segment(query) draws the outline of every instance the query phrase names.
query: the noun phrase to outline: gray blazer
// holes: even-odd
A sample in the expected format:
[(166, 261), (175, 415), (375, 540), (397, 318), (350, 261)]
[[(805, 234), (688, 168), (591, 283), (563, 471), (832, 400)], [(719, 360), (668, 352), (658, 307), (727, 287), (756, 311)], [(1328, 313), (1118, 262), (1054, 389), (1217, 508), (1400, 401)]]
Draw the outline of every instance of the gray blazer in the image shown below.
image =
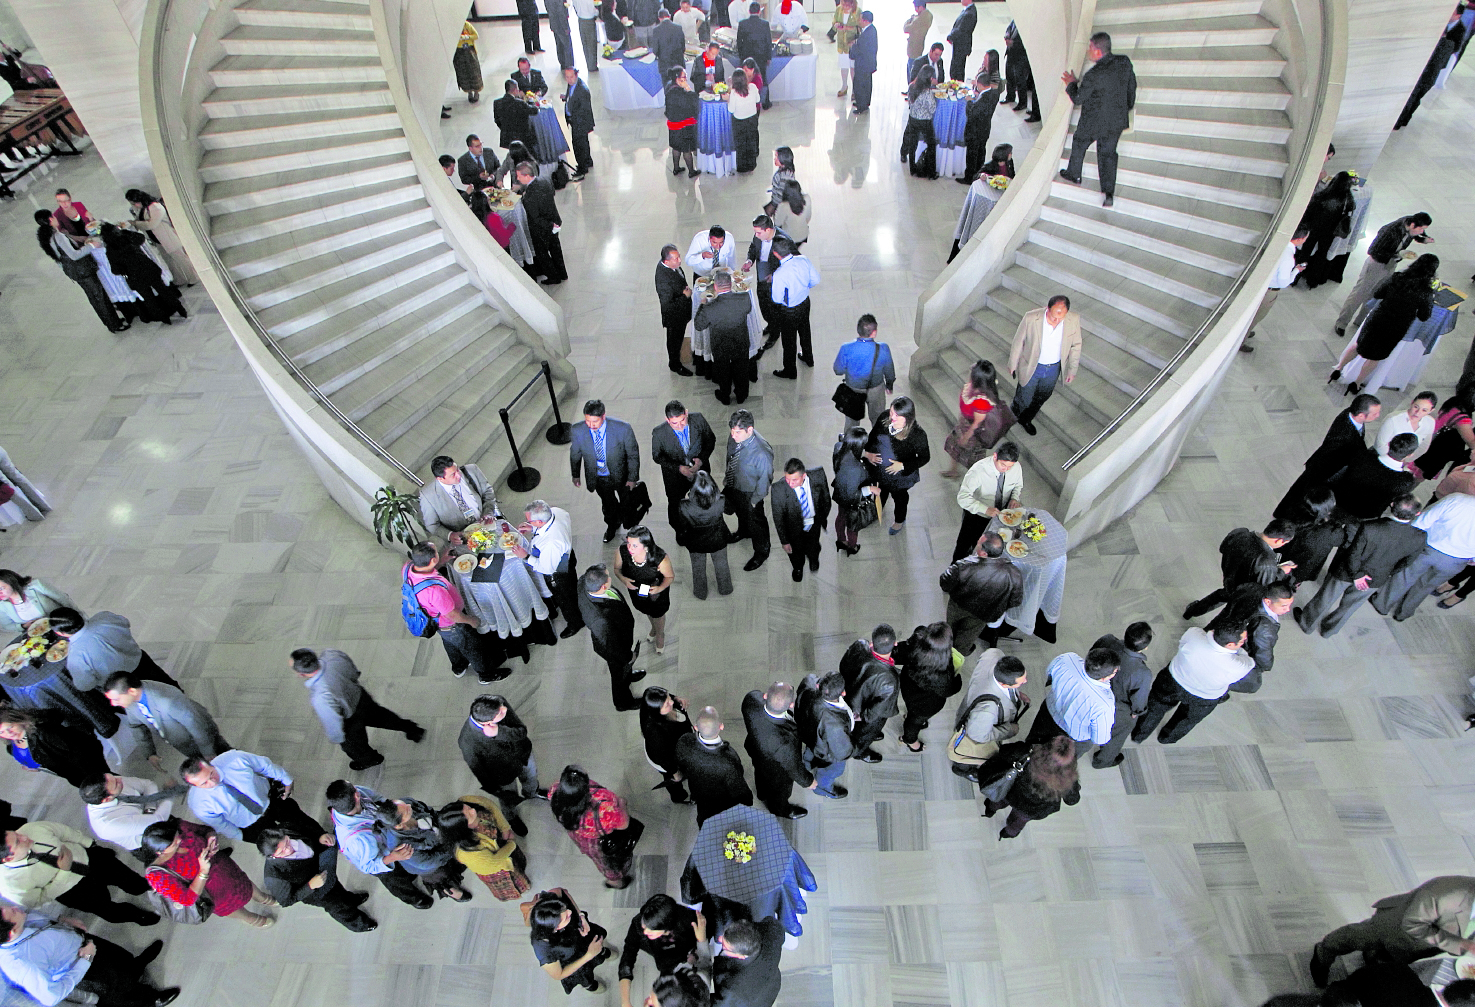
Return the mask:
[[(147, 704), (165, 741), (188, 757), (210, 760), (230, 749), (208, 711), (176, 688), (160, 682), (144, 681), (142, 688), (142, 701)], [(153, 733), (137, 702), (124, 711), (124, 722), (133, 733), (139, 747), (146, 758), (157, 754)]]
[[(422, 518), (431, 537), (445, 541), (450, 533), (462, 531), (472, 523), (451, 497), (449, 490), (436, 479), (432, 479), (419, 489)], [(459, 465), (464, 484), (470, 492), (473, 502), (480, 505), (480, 516), (497, 512), (499, 507), (493, 484), (476, 464)]]
[(360, 672), (350, 657), (344, 651), (329, 649), (318, 654), (322, 670), (304, 683), (309, 691), (312, 708), (322, 724), (329, 741), (335, 744), (342, 744), (344, 740), (344, 721), (354, 713), (365, 692), (359, 683)]

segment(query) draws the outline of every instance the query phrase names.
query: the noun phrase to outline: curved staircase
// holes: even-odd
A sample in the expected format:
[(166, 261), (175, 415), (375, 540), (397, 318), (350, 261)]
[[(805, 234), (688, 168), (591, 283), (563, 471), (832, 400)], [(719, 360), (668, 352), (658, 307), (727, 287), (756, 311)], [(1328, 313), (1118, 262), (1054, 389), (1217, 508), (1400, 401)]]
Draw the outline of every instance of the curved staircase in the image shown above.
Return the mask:
[[(1260, 14), (1261, 0), (1099, 0), (1094, 25), (1112, 36), (1113, 51), (1130, 56), (1139, 82), (1132, 130), (1121, 137), (1115, 206), (1103, 208), (1093, 148), (1087, 157), (1081, 187), (1057, 179), (1011, 263), (934, 364), (913, 377), (950, 417), (973, 359), (991, 359), (1006, 377), (1010, 342), (1023, 312), (1044, 305), (1051, 295), (1064, 293), (1083, 320), (1083, 355), (1074, 383), (1062, 384), (1035, 422), (1039, 435), (1012, 434), (1038, 477), (1057, 495), (1065, 482), (1062, 464), (1117, 417), (1178, 352), (1220, 302), (1257, 249), (1279, 207), (1289, 160), (1289, 92), (1281, 80), (1286, 60), (1271, 46), (1279, 29)], [(1072, 140), (1067, 139), (1058, 167), (1065, 167)]]

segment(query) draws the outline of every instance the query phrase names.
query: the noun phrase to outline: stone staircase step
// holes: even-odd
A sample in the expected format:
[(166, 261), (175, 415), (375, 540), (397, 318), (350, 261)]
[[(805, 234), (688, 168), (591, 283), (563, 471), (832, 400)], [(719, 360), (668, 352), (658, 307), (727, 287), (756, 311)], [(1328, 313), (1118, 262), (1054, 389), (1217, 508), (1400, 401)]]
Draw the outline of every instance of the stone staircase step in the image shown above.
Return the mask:
[(328, 221), (314, 227), (311, 235), (281, 233), (247, 244), (221, 249), (221, 255), (232, 276), (239, 281), (262, 275), (314, 257), (422, 224), (435, 218), (429, 206), (421, 200), (387, 206), (375, 206), (369, 211)]
[(1277, 26), (1258, 14), (1212, 17), (1194, 17), (1176, 20), (1155, 20), (1142, 23), (1117, 23), (1110, 30), (1113, 52), (1124, 52), (1130, 55), (1155, 49), (1184, 49), (1196, 47), (1235, 48), (1253, 46), (1270, 46), (1279, 30)]
[(1210, 78), (1243, 77), (1281, 77), (1286, 65), (1285, 58), (1270, 46), (1248, 46), (1200, 48), (1149, 48), (1134, 52), (1118, 44), (1113, 36), (1114, 51), (1120, 51), (1132, 58), (1135, 72), (1140, 76)]
[(300, 233), (319, 224), (339, 220), (376, 209), (424, 200), (424, 191), (417, 180), (392, 179), (353, 190), (354, 198), (344, 198), (346, 194), (334, 192), (313, 195), (285, 202), (254, 207), (212, 217), (212, 240), (218, 248), (228, 248), (280, 234), (293, 233), (299, 240), (313, 236)]
[(235, 6), (238, 22), (243, 25), (266, 27), (323, 29), (373, 32), (373, 23), (366, 4), (305, 0), (243, 0)]
[(1154, 227), (1158, 234), (1149, 234), (1126, 226), (1107, 208), (1082, 204), (1059, 204), (1051, 197), (1041, 208), (1040, 221), (1066, 227), (1085, 234), (1099, 234), (1176, 261), (1190, 264), (1226, 277), (1238, 277), (1250, 252), (1247, 248), (1203, 235)]
[(1284, 112), (1276, 110), (1236, 108), (1219, 108), (1207, 109), (1144, 103), (1139, 97), (1135, 110), (1135, 130), (1144, 132), (1199, 136), (1280, 145), (1287, 143), (1291, 133), (1290, 120)]
[[(473, 459), (488, 476), (502, 482), (515, 468), (513, 456), (497, 413), (498, 402), (487, 407), (487, 418), (469, 423), (446, 444), (446, 451), (451, 457)], [(510, 421), (519, 449), (525, 451), (539, 440), (553, 420), (552, 408), (545, 389), (535, 398), (524, 398), (511, 414)], [(568, 415), (571, 405), (566, 383), (555, 377), (554, 388), (564, 414)], [(537, 360), (520, 372), (515, 388), (538, 373)], [(528, 499), (546, 490), (551, 473), (545, 473), (543, 486), (532, 491)]]
[(241, 25), (221, 38), (220, 43), (227, 55), (272, 56), (305, 56), (378, 57), (378, 45), (372, 30), (345, 31), (322, 28), (304, 28), (260, 27), (252, 25)]
[(412, 159), (406, 154), (394, 154), (360, 160), (347, 165), (334, 164), (294, 170), (273, 175), (254, 176), (211, 183), (204, 188), (204, 207), (209, 214), (218, 215), (287, 202), (316, 195), (351, 190), (384, 182), (416, 180), (417, 174)]
[(1056, 251), (1028, 243), (1015, 251), (1015, 264), (1036, 273), (1068, 295), (1081, 293), (1182, 339), (1188, 338), (1196, 327), (1196, 321), (1184, 302), (1154, 288), (1093, 270), (1084, 263)]
[(1030, 244), (1051, 249), (1111, 275), (1131, 279), (1208, 311), (1219, 304), (1233, 281), (1225, 276), (1172, 260), (1136, 247), (1131, 242), (1119, 242), (1104, 235), (1093, 236), (1045, 222), (1037, 222), (1029, 231)]
[(397, 128), (371, 133), (264, 144), (251, 147), (206, 151), (201, 158), (200, 177), (206, 183), (251, 176), (276, 173), (329, 164), (340, 164), (382, 155), (408, 153), (408, 143), (402, 131)]
[(401, 258), (422, 249), (444, 245), (444, 240), (437, 223), (430, 221), (402, 231), (379, 235), (345, 250), (334, 250), (248, 280), (239, 284), (252, 308), (259, 311), (301, 296), (319, 288)]
[[(485, 304), (480, 297), (462, 295), (461, 300), (450, 309), (422, 322), (417, 326), (405, 326), (399, 340), (384, 342), (383, 348), (363, 348), (361, 359), (372, 360), (385, 353), (400, 353), (405, 366), (393, 368), (377, 366), (353, 380), (350, 386), (335, 390), (335, 401), (355, 423), (404, 392), (424, 375), (449, 363), (495, 329), (506, 330), (501, 335), (512, 338), (511, 330), (506, 328), (497, 312)], [(402, 353), (408, 347), (418, 347), (415, 353)], [(342, 367), (334, 362), (339, 354), (325, 363)]]
[[(1279, 208), (1280, 179), (1232, 172), (1219, 172), (1209, 169), (1134, 158), (1119, 158), (1117, 177), (1119, 187), (1125, 186), (1171, 194), (1237, 208), (1272, 214)], [(1087, 156), (1082, 168), (1082, 178), (1100, 182), (1096, 155), (1093, 149)], [(1061, 168), (1067, 167), (1068, 159), (1062, 157)]]
[(381, 81), (349, 81), (323, 84), (267, 85), (251, 87), (224, 87), (215, 89), (202, 104), (211, 119), (218, 119), (339, 109), (393, 109), (393, 100), (386, 83)]
[[(1130, 400), (1082, 367), (1070, 386), (1060, 382), (1046, 407), (1052, 432), (1068, 453), (1074, 452), (1124, 409)], [(977, 358), (976, 349), (981, 347), (981, 337), (975, 330), (963, 330), (956, 334), (954, 346), (943, 351), (939, 363), (942, 372), (961, 387), (967, 379), (972, 362)], [(1092, 393), (1109, 398), (1116, 411), (1110, 415), (1091, 403), (1090, 397), (1077, 393), (1077, 386), (1090, 384)], [(999, 382), (999, 390), (1007, 403), (1015, 395), (1017, 383), (1005, 375)], [(1025, 430), (1013, 429), (1006, 436), (1017, 444), (1032, 440)], [(1037, 428), (1046, 415), (1043, 411), (1036, 419)]]
[(1118, 145), (1118, 155), (1219, 170), (1262, 175), (1279, 179), (1283, 178), (1288, 166), (1285, 148), (1281, 145), (1220, 139), (1209, 137), (1135, 130), (1125, 135)]
[[(1140, 386), (1158, 372), (1139, 360), (1131, 359), (1113, 346), (1083, 332), (1083, 349), (1078, 374), (1071, 384), (1058, 383), (1055, 394), (1078, 400), (1077, 406), (1098, 425), (1105, 425), (1115, 414), (1105, 411), (1118, 399), (1123, 407), (1137, 392)], [(967, 360), (986, 359), (1007, 362), (1013, 329), (1007, 316), (988, 306), (969, 314), (969, 326), (955, 333), (956, 344), (969, 356)]]
[(200, 144), (206, 151), (250, 147), (295, 140), (311, 141), (332, 136), (346, 136), (398, 130), (400, 126), (399, 114), (392, 109), (385, 110), (348, 110), (334, 109), (233, 117), (210, 120), (197, 136)]
[(1129, 2), (1119, 5), (1099, 5), (1094, 20), (1095, 28), (1112, 33), (1114, 44), (1116, 37), (1115, 26), (1154, 22), (1253, 15), (1260, 14), (1262, 0), (1167, 0), (1167, 2)]
[[(459, 275), (449, 272), (432, 282), (417, 284), (413, 292), (400, 291), (401, 297), (377, 298), (342, 311), (338, 315), (299, 332), (283, 341), (299, 367), (307, 367), (364, 339), (391, 340), (451, 309), (453, 300), (457, 305), (469, 298), (482, 304), (482, 297), (463, 270)], [(435, 329), (432, 325), (422, 330), (427, 334)]]
[(1251, 108), (1284, 110), (1289, 106), (1290, 94), (1284, 83), (1277, 77), (1248, 77), (1202, 78), (1145, 76), (1138, 73), (1137, 105), (1156, 104), (1180, 107)]
[[(1087, 296), (1071, 293), (1071, 305), (1081, 318), (1083, 341), (1083, 360), (1090, 359), (1100, 363), (1102, 371), (1111, 375), (1107, 380), (1125, 394), (1132, 396), (1164, 366), (1167, 360), (1182, 344), (1177, 338)], [(1012, 284), (995, 287), (985, 296), (983, 307), (969, 316), (969, 324), (976, 328), (985, 325), (998, 328), (1000, 337), (1010, 339), (1024, 313), (1048, 301), (1048, 295), (1040, 295), (1038, 302), (1030, 299), (1037, 291), (1024, 285), (1037, 279), (1022, 272), (1016, 275)]]
[(1261, 232), (1252, 227), (1218, 220), (1206, 215), (1212, 208), (1198, 206), (1197, 201), (1119, 185), (1113, 208), (1101, 207), (1101, 194), (1095, 190), (1058, 181), (1052, 184), (1050, 198), (1064, 205), (1094, 207), (1112, 215), (1109, 219), (1121, 221), (1123, 227), (1134, 227), (1134, 219), (1149, 221), (1191, 233), (1198, 233), (1252, 247), (1258, 246)]
[[(442, 388), (452, 375), (464, 367), (476, 368), (484, 360), (515, 353), (521, 348), (512, 329), (502, 323), (497, 312), (484, 304), (479, 310), (458, 320), (455, 333), (436, 333), (433, 337), (386, 350), (384, 354), (367, 360), (332, 384), (335, 392), (333, 401), (356, 422), (379, 422), (394, 412), (393, 404), (422, 406), (419, 422), (431, 413), (455, 390)], [(483, 380), (492, 380), (492, 372), (484, 371)]]
[(434, 283), (440, 270), (461, 269), (452, 250), (443, 246), (419, 251), (404, 258), (256, 313), (262, 324), (276, 339), (284, 338), (334, 316), (338, 312), (405, 286)]
[(297, 56), (230, 55), (215, 64), (209, 72), (213, 84), (218, 88), (277, 87), (300, 85), (315, 85), (360, 82), (387, 82), (386, 73), (377, 53), (367, 56), (336, 57), (327, 55)]

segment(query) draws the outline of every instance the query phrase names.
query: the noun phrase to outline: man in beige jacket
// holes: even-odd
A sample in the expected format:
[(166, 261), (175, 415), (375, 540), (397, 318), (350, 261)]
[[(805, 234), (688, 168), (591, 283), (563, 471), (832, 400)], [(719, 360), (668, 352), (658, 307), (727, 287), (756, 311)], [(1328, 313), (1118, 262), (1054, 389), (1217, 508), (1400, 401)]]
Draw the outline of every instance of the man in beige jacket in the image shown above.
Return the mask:
[(933, 22), (933, 16), (927, 7), (927, 0), (913, 0), (914, 14), (906, 20), (903, 27), (907, 35), (907, 63), (909, 76), (912, 63), (923, 55), (927, 48), (927, 37)]
[(1366, 920), (1341, 927), (1328, 934), (1314, 947), (1309, 969), (1317, 987), (1326, 987), (1331, 964), (1339, 957), (1355, 950), (1366, 953), (1376, 948), (1387, 959), (1401, 965), (1444, 952), (1457, 956), (1475, 950), (1475, 941), (1464, 938), (1475, 900), (1475, 876), (1442, 876), (1430, 880), (1409, 892), (1384, 898), (1374, 903), (1375, 914)]
[(1073, 381), (1078, 368), (1082, 345), (1080, 317), (1071, 311), (1068, 296), (1056, 295), (1051, 297), (1046, 307), (1025, 313), (1013, 338), (1009, 366), (1018, 386), (1011, 407), (1019, 426), (1032, 436), (1037, 432), (1031, 421), (1052, 394), (1061, 375), (1066, 385)]
[(75, 829), (55, 822), (33, 821), (5, 833), (0, 851), (0, 897), (27, 910), (52, 901), (115, 923), (131, 922), (146, 926), (159, 923), (159, 915), (126, 902), (113, 902), (108, 891), (111, 886), (135, 897), (147, 893), (150, 887), (144, 877), (124, 865), (112, 851)]

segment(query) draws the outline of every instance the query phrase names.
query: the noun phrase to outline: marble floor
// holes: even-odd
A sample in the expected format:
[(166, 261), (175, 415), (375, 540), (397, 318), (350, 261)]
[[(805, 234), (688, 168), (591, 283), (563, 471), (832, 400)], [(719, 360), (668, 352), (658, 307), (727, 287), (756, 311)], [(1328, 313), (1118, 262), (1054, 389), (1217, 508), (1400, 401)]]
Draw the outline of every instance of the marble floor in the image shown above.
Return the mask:
[[(941, 1005), (1003, 1007), (1241, 1007), (1306, 985), (1310, 942), (1381, 897), (1436, 874), (1475, 872), (1475, 816), (1467, 812), (1475, 750), (1461, 730), (1473, 629), (1467, 612), (1426, 609), (1397, 627), (1363, 611), (1338, 638), (1311, 641), (1289, 627), (1264, 690), (1230, 702), (1176, 748), (1130, 747), (1122, 770), (1085, 771), (1083, 801), (1002, 845), (941, 752), (952, 705), (923, 736), (930, 748), (914, 757), (887, 735), (882, 764), (849, 768), (849, 800), (819, 802), (791, 834), (820, 881), (797, 949), (783, 956), (785, 1007)], [(431, 727), (423, 745), (380, 737), (388, 762), (360, 778), (385, 793), (442, 802), (474, 788), (454, 741), (476, 684), (450, 678), (439, 644), (408, 639), (397, 612), (396, 560), (333, 506), (269, 408), (212, 307), (193, 290), (188, 323), (109, 336), (34, 243), (30, 213), (63, 184), (105, 217), (127, 209), (100, 160), (92, 154), (39, 175), (0, 215), (8, 254), (0, 264), (0, 441), (57, 504), (50, 520), (0, 536), (0, 562), (69, 590), (84, 609), (123, 612), (149, 650), (214, 711), (231, 741), (289, 766), (311, 811), (347, 761), (325, 741), (286, 662), (293, 646), (347, 648), (381, 702)], [(1340, 403), (1322, 382), (1339, 348), (1329, 327), (1346, 287), (1288, 292), (1228, 379), (1178, 467), (1127, 519), (1072, 553), (1059, 645), (1011, 644), (1031, 670), (1137, 618), (1154, 624), (1153, 668), (1166, 662), (1183, 627), (1178, 612), (1216, 578), (1216, 543), (1231, 526), (1261, 523)], [(172, 931), (156, 975), (184, 986), (183, 1007), (449, 1007), (567, 1002), (533, 961), (517, 911), (479, 891), (471, 905), (411, 910), (372, 886), (377, 933), (352, 935), (312, 908), (291, 908), (271, 932), (247, 932), (226, 920)], [(573, 280), (561, 288), (584, 390), (646, 432), (674, 394), (717, 421), (724, 414), (702, 385), (666, 372), (649, 278), (659, 247), (719, 221), (742, 234), (767, 178), (675, 180), (662, 165), (662, 126), (654, 115), (604, 113), (596, 98), (595, 173), (559, 195)], [(739, 699), (746, 690), (832, 666), (849, 641), (884, 620), (904, 631), (943, 614), (936, 582), (954, 540), (957, 510), (938, 461), (926, 470), (904, 534), (865, 533), (862, 553), (794, 585), (781, 561), (737, 578), (735, 594), (699, 604), (677, 583), (667, 653), (646, 663), (652, 682), (721, 709), (740, 743)], [(895, 159), (903, 108), (883, 97), (862, 120), (845, 116), (832, 54), (822, 48), (819, 99), (764, 117), (763, 145), (791, 144), (816, 208), (811, 254), (825, 278), (816, 295), (816, 356), (827, 362), (861, 311), (873, 311), (903, 362), (917, 293), (943, 264), (964, 187), (907, 178)], [(654, 792), (633, 717), (610, 712), (602, 668), (581, 636), (520, 664), (503, 689), (530, 725), (545, 780), (573, 760), (625, 796), (647, 826), (636, 886), (612, 894), (549, 817), (532, 816), (528, 850), (535, 885), (566, 885), (615, 936), (651, 892), (673, 891), (695, 830), (692, 813)], [(1475, 66), (1465, 64), (1390, 144), (1375, 170), (1375, 221), (1428, 208), (1447, 276), (1457, 285), (1471, 273), (1472, 206), (1447, 194), (1474, 136)], [(794, 385), (762, 380), (751, 406), (778, 453), (822, 460), (835, 430), (828, 373), (805, 371)], [(561, 452), (539, 443), (530, 458), (545, 474), (538, 494), (572, 510), (584, 561), (603, 555), (595, 499), (564, 481)], [(81, 824), (80, 803), (60, 779), (0, 769), (0, 792), (28, 816)], [(877, 9), (884, 41), (878, 97), (900, 89), (900, 3)], [(1436, 390), (1450, 389), (1466, 349), (1468, 325), (1445, 339), (1426, 376)], [(491, 134), (490, 110), (460, 100), (443, 136), (450, 152), (468, 130)], [(489, 81), (516, 49), (515, 27), (482, 29)], [(996, 136), (1028, 146), (1021, 117), (1003, 110)], [(99, 931), (138, 948), (154, 934), (103, 925)], [(982, 36), (1002, 33), (1004, 6), (984, 5)], [(923, 410), (921, 421), (939, 444), (949, 418)], [(659, 504), (651, 517), (658, 541), (671, 544)], [(937, 36), (954, 14), (938, 4)], [(350, 888), (368, 884), (345, 866)]]

